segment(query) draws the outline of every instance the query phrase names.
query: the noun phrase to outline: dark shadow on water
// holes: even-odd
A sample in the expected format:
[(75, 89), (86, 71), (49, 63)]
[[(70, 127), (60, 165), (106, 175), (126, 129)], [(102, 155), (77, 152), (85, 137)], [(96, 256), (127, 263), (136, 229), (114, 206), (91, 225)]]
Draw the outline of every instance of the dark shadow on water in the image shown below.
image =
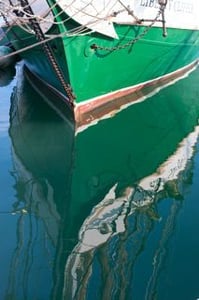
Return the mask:
[(14, 78), (16, 74), (16, 70), (15, 66), (12, 66), (8, 67), (4, 69), (0, 69), (0, 87), (8, 86)]
[[(49, 277), (48, 272), (51, 272), (51, 283), (46, 287), (45, 300), (51, 295), (53, 299), (60, 294), (63, 284), (64, 258), (66, 257), (64, 236), (65, 226), (67, 227), (68, 214), (70, 205), (70, 190), (73, 159), (74, 133), (74, 128), (73, 124), (63, 121), (43, 100), (31, 87), (24, 77), (20, 77), (20, 80), (14, 89), (11, 97), (10, 118), (10, 127), (9, 131), (12, 142), (13, 172), (12, 175), (15, 179), (16, 201), (13, 205), (13, 212), (19, 213), (18, 227), (15, 232), (22, 232), (22, 223), (26, 224), (27, 230), (31, 234), (25, 237), (24, 247), (18, 251), (14, 251), (10, 271), (11, 277), (8, 288), (9, 299), (16, 299), (15, 297), (22, 299), (31, 299), (41, 294), (38, 290), (34, 291), (33, 288), (28, 289), (30, 282), (37, 271), (37, 264), (49, 256), (52, 266), (42, 273), (43, 277), (41, 284), (45, 285), (45, 276)], [(42, 246), (36, 236), (32, 233), (36, 220), (38, 220), (38, 231), (45, 236), (46, 242), (46, 252), (42, 250)], [(26, 259), (21, 260), (18, 264), (18, 269), (14, 268), (20, 256), (24, 252)], [(23, 288), (15, 285), (19, 280), (17, 276), (24, 281)], [(31, 253), (34, 253), (34, 249), (37, 249), (39, 257), (34, 259)], [(18, 234), (18, 248), (22, 240), (22, 236)], [(31, 222), (27, 224), (27, 216), (31, 218)], [(25, 244), (29, 242), (29, 247)], [(15, 287), (14, 291), (11, 287)]]

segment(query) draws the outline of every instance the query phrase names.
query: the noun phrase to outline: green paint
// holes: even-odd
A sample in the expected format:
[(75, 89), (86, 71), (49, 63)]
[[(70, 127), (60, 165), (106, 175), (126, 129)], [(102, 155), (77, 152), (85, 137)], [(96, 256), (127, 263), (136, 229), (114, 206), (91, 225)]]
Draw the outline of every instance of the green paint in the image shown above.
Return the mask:
[[(5, 101), (8, 97), (6, 89), (2, 89), (0, 136), (1, 145), (0, 150), (0, 177), (2, 184), (0, 191), (1, 206), (0, 231), (3, 242), (1, 246), (2, 263), (0, 288), (2, 295), (19, 299), (71, 299), (75, 287), (71, 283), (74, 278), (74, 268), (78, 267), (76, 298), (89, 300), (98, 299), (131, 299), (132, 295), (136, 299), (144, 299), (148, 291), (149, 299), (195, 299), (198, 294), (198, 230), (198, 168), (199, 159), (197, 150), (195, 160), (190, 159), (188, 163), (189, 167), (187, 171), (180, 174), (177, 183), (184, 200), (175, 200), (171, 194), (172, 183), (166, 185), (167, 191), (156, 195), (156, 202), (151, 206), (128, 215), (128, 210), (125, 222), (125, 231), (112, 236), (110, 240), (94, 250), (81, 254), (72, 251), (79, 241), (78, 234), (83, 223), (89, 216), (95, 205), (99, 204), (114, 184), (118, 183), (117, 196), (127, 187), (139, 184), (139, 180), (152, 173), (174, 153), (182, 139), (194, 130), (194, 126), (198, 124), (199, 110), (199, 93), (198, 88), (199, 70), (195, 70), (190, 76), (166, 88), (143, 102), (133, 105), (112, 118), (104, 120), (75, 136), (69, 124), (58, 117), (22, 77), (13, 90), (14, 81), (10, 86), (11, 101)], [(10, 108), (9, 136), (5, 128), (5, 106), (7, 115)], [(182, 284), (186, 278), (187, 285)], [(165, 292), (165, 285), (169, 287)], [(140, 197), (145, 196), (140, 192)]]
[[(99, 201), (116, 182), (120, 183), (122, 187), (130, 185), (142, 178), (154, 172), (160, 164), (173, 154), (177, 146), (183, 138), (187, 136), (198, 122), (199, 113), (198, 90), (198, 82), (193, 78), (198, 78), (198, 69), (187, 78), (180, 81), (175, 84), (164, 89), (154, 96), (149, 98), (143, 102), (136, 104), (123, 111), (110, 119), (100, 121), (99, 124), (89, 128), (85, 131), (77, 135), (75, 142), (75, 151), (76, 155), (75, 166), (73, 177), (73, 195), (72, 206), (77, 208), (73, 211), (78, 211), (78, 205), (82, 206), (90, 199), (93, 204)], [(81, 203), (80, 205), (79, 192), (81, 191)], [(190, 98), (189, 95), (196, 95)]]
[[(198, 57), (199, 36), (198, 32), (185, 31), (174, 29), (168, 30), (168, 39), (162, 37), (161, 29), (154, 28), (141, 40), (137, 42), (134, 46), (130, 46), (124, 49), (110, 52), (101, 50), (91, 50), (90, 47), (93, 44), (106, 47), (112, 47), (116, 45), (123, 45), (136, 37), (132, 27), (125, 26), (118, 26), (117, 31), (120, 37), (119, 41), (115, 40), (111, 40), (102, 36), (88, 36), (73, 38), (64, 40), (68, 64), (70, 72), (71, 83), (77, 96), (77, 102), (108, 93), (109, 92), (144, 82), (174, 71), (182, 67), (191, 62)], [(138, 32), (144, 29), (140, 26)]]
[[(133, 45), (128, 46), (123, 49), (112, 51), (91, 49), (91, 45), (95, 44), (104, 47), (110, 48), (124, 45), (135, 39), (138, 35), (142, 33), (145, 27), (141, 26), (115, 25), (119, 38), (118, 40), (106, 37), (100, 34), (94, 33), (82, 36), (66, 37), (56, 39), (50, 43), (55, 54), (56, 59), (64, 74), (66, 82), (71, 85), (76, 96), (76, 102), (80, 102), (123, 88), (144, 82), (174, 71), (190, 63), (198, 58), (199, 36), (199, 31), (172, 29), (168, 29), (168, 35), (166, 38), (162, 37), (162, 28), (152, 27), (147, 34)], [(43, 52), (42, 48), (37, 47), (36, 49), (29, 50), (21, 54), (30, 70), (36, 73), (43, 79), (55, 87), (59, 90), (63, 90)], [(19, 28), (14, 27), (14, 30), (21, 39), (20, 41), (14, 41), (15, 37), (11, 31), (8, 33), (8, 37), (13, 43), (17, 50), (25, 46), (35, 43), (35, 39)], [(66, 33), (73, 29), (77, 28), (77, 24), (71, 20), (57, 26), (53, 26), (49, 32), (53, 34), (60, 33)], [(61, 14), (62, 21), (68, 16)], [(57, 21), (60, 22), (60, 15)]]

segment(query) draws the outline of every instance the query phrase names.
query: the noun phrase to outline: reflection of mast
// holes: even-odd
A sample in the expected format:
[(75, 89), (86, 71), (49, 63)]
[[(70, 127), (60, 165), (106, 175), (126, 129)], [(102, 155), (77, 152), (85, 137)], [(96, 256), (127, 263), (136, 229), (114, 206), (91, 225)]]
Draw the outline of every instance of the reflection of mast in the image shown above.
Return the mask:
[[(65, 286), (63, 294), (65, 299), (89, 299), (88, 290), (95, 272), (96, 264), (98, 265), (98, 272), (101, 276), (100, 281), (97, 285), (103, 285), (103, 289), (100, 291), (101, 299), (125, 299), (126, 294), (129, 286), (129, 279), (133, 273), (133, 268), (139, 255), (143, 252), (144, 246), (155, 221), (159, 219), (157, 215), (155, 206), (137, 208), (132, 210), (133, 203), (138, 196), (135, 192), (130, 201), (129, 210), (126, 210), (124, 217), (125, 230), (119, 234), (112, 233), (108, 241), (97, 248), (93, 248), (90, 250), (83, 252), (78, 252), (78, 248), (81, 251), (81, 247), (77, 246), (69, 257), (66, 267), (65, 274)], [(144, 196), (146, 191), (139, 192), (139, 197)], [(130, 245), (131, 250), (129, 253), (127, 245)]]
[(167, 249), (166, 247), (170, 237), (171, 237), (174, 231), (176, 218), (181, 207), (182, 207), (182, 203), (180, 200), (176, 200), (174, 199), (165, 225), (162, 234), (162, 236), (159, 242), (159, 245), (155, 253), (153, 260), (153, 271), (151, 276), (148, 282), (148, 285), (146, 290), (145, 299), (148, 300), (157, 299), (155, 298), (159, 295), (158, 294), (157, 286), (161, 271), (162, 271), (162, 264), (163, 264), (167, 254)]
[[(6, 293), (5, 299), (13, 299), (13, 296), (11, 295), (15, 295), (18, 293), (16, 293), (18, 282), (19, 275), (21, 275), (21, 272), (17, 272), (17, 271), (20, 267), (21, 263), (20, 260), (22, 256), (22, 251), (24, 242), (23, 239), (23, 234), (24, 224), (23, 215), (19, 215), (21, 216), (19, 217), (16, 225), (17, 227), (17, 235), (16, 240), (17, 238), (17, 244), (14, 252), (13, 253), (11, 262), (10, 267), (10, 269), (8, 281), (8, 285)], [(22, 290), (23, 288), (23, 297), (26, 298), (27, 296), (23, 285)], [(25, 277), (29, 274), (24, 274), (23, 277), (25, 276)]]
[[(51, 273), (52, 266), (52, 262), (58, 242), (60, 227), (62, 220), (55, 206), (53, 195), (53, 188), (46, 180), (38, 178), (34, 178), (32, 174), (28, 171), (24, 167), (14, 154), (14, 149), (13, 152), (13, 156), (15, 167), (14, 174), (16, 182), (16, 192), (19, 193), (18, 196), (19, 201), (14, 204), (14, 209), (13, 214), (16, 219), (16, 247), (13, 252), (10, 267), (8, 286), (6, 293), (8, 298), (12, 299), (10, 295), (18, 295), (19, 291), (21, 299), (28, 299), (29, 297), (28, 291), (31, 285), (35, 285), (39, 284), (39, 279), (37, 276), (33, 281), (34, 273), (39, 266), (38, 258), (36, 254), (39, 249), (40, 253), (38, 254), (45, 258), (45, 266)], [(29, 284), (32, 280), (34, 284)]]
[[(169, 240), (174, 233), (176, 220), (180, 210), (183, 204), (183, 198), (178, 196), (182, 194), (180, 193), (180, 189), (184, 187), (185, 182), (190, 182), (190, 176), (192, 176), (191, 170), (192, 168), (192, 161), (189, 160), (186, 165), (186, 169), (179, 174), (178, 183), (176, 180), (174, 183), (175, 186), (170, 186), (166, 190), (167, 195), (172, 199), (172, 203), (164, 228), (163, 228), (161, 237), (159, 241), (158, 246), (154, 254), (153, 259), (153, 270), (148, 282), (145, 295), (145, 300), (149, 300), (158, 298), (158, 283), (161, 277), (161, 273), (164, 269), (162, 267), (168, 254), (167, 243), (168, 245)], [(190, 159), (189, 154), (188, 157)]]
[[(126, 228), (125, 232), (121, 233), (117, 238), (115, 237), (111, 243), (113, 248), (111, 255), (108, 260), (107, 255), (110, 251), (110, 244), (102, 246), (99, 250), (99, 260), (101, 267), (104, 284), (103, 294), (102, 299), (118, 299), (125, 300), (130, 288), (130, 278), (133, 278), (134, 265), (136, 262), (139, 256), (144, 250), (145, 245), (150, 232), (152, 230), (154, 222), (149, 216), (146, 211), (135, 211), (133, 215), (127, 219)], [(114, 264), (111, 260), (111, 257), (114, 257)]]

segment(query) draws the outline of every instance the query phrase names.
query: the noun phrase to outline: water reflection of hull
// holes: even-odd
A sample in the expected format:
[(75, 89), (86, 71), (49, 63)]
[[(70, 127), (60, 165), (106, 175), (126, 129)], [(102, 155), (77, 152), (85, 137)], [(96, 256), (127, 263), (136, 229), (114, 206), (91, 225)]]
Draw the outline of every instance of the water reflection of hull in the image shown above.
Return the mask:
[[(161, 266), (166, 245), (174, 229), (178, 213), (183, 204), (182, 195), (187, 186), (192, 174), (192, 166), (190, 162), (198, 136), (198, 119), (199, 113), (197, 80), (198, 76), (198, 70), (186, 79), (167, 88), (146, 101), (135, 106), (109, 120), (104, 120), (96, 126), (78, 134), (75, 141), (76, 165), (72, 178), (71, 213), (76, 219), (80, 219), (82, 215), (78, 213), (77, 204), (82, 210), (90, 201), (90, 210), (86, 219), (82, 219), (82, 225), (79, 231), (79, 241), (74, 248), (66, 263), (65, 274), (65, 284), (63, 292), (64, 299), (123, 299), (132, 299), (132, 284), (135, 275), (134, 270), (141, 254), (144, 252), (145, 245), (152, 231), (157, 226), (162, 227), (158, 232), (158, 237), (161, 241), (156, 250), (156, 256), (154, 256), (154, 270), (148, 283), (148, 291), (146, 291), (146, 285), (141, 289), (149, 299), (153, 299), (159, 272), (158, 265)], [(168, 199), (164, 216), (159, 215), (158, 211), (163, 199)], [(135, 299), (145, 299), (139, 295), (140, 291), (135, 290)], [(136, 281), (138, 286), (143, 285)], [(77, 190), (82, 192), (80, 196)], [(89, 161), (84, 158), (88, 157)]]
[[(30, 171), (38, 178), (40, 178), (48, 176), (48, 180), (52, 185), (56, 186), (60, 180), (56, 182), (53, 181), (57, 179), (53, 175), (55, 172), (59, 178), (63, 178), (59, 185), (61, 186), (71, 171), (71, 160), (73, 151), (74, 133), (74, 128), (72, 123), (67, 123), (59, 117), (40, 100), (38, 94), (36, 94), (24, 78), (20, 77), (20, 81), (14, 89), (11, 97), (10, 120), (11, 125), (9, 131), (16, 154)], [(58, 159), (62, 156), (63, 160)]]
[[(186, 183), (192, 174), (192, 165), (190, 161), (194, 153), (194, 148), (198, 140), (199, 134), (199, 126), (197, 126), (194, 131), (187, 136), (180, 144), (175, 153), (168, 158), (166, 162), (161, 165), (156, 172), (142, 179), (135, 184), (125, 189), (124, 195), (120, 197), (116, 197), (116, 185), (114, 185), (102, 201), (93, 208), (90, 214), (84, 222), (79, 232), (79, 241), (69, 257), (66, 266), (65, 273), (65, 277), (64, 299), (86, 299), (86, 292), (96, 275), (95, 272), (96, 259), (100, 265), (97, 268), (102, 281), (105, 276), (109, 282), (104, 283), (106, 291), (101, 299), (114, 299), (114, 286), (118, 286), (119, 281), (122, 288), (121, 292), (117, 291), (120, 295), (118, 299), (127, 299), (126, 293), (129, 288), (128, 283), (134, 263), (143, 250), (144, 245), (155, 223), (162, 220), (158, 213), (158, 202), (163, 199), (168, 198), (173, 199), (169, 213), (160, 237), (159, 247), (155, 252), (154, 258), (153, 271), (146, 290), (146, 299), (154, 299), (154, 291), (163, 259), (165, 255), (165, 246), (174, 228), (176, 218), (179, 210), (182, 205), (183, 193)], [(117, 276), (114, 272), (110, 262), (109, 252), (113, 256), (117, 254)], [(132, 246), (130, 253), (127, 250), (129, 242)]]
[[(88, 202), (93, 206), (100, 202), (114, 185), (118, 182), (117, 193), (121, 194), (123, 189), (154, 172), (165, 160), (174, 153), (178, 145), (188, 134), (194, 130), (194, 126), (198, 124), (199, 107), (198, 98), (198, 69), (187, 78), (163, 90), (146, 101), (133, 106), (110, 119), (102, 121), (94, 127), (90, 127), (84, 132), (79, 133), (75, 139), (75, 170), (73, 170), (72, 189), (72, 209), (71, 213), (78, 212), (78, 208), (85, 207)], [(79, 191), (81, 191), (81, 199), (79, 196)]]
[[(39, 219), (44, 225), (44, 229), (40, 228), (48, 238), (53, 249), (51, 257), (53, 261), (51, 297), (57, 299), (97, 299), (97, 291), (102, 299), (127, 299), (131, 292), (131, 282), (134, 275), (134, 268), (154, 227), (159, 224), (167, 231), (172, 230), (178, 212), (182, 204), (181, 193), (190, 174), (191, 168), (187, 163), (192, 155), (198, 132), (197, 126), (199, 113), (198, 92), (198, 69), (189, 77), (166, 88), (146, 101), (133, 106), (108, 120), (103, 120), (99, 124), (75, 135), (72, 127), (63, 121), (41, 102), (31, 90), (34, 100), (26, 99), (28, 85), (24, 84), (23, 89), (17, 88), (12, 98), (10, 135), (12, 140), (15, 166), (16, 189), (18, 201), (15, 206), (15, 212), (20, 212), (24, 218), (28, 215)], [(165, 210), (168, 221), (159, 214), (159, 207), (165, 197), (169, 206)], [(26, 283), (33, 278), (31, 269), (26, 277)], [(155, 285), (155, 276), (149, 281)], [(24, 251), (31, 253), (31, 249), (27, 247)], [(38, 262), (34, 258), (32, 266)], [(21, 262), (21, 267), (25, 266), (25, 262)], [(159, 270), (154, 268), (154, 274)], [(103, 285), (103, 291), (99, 291)]]
[(158, 201), (160, 199), (164, 197), (169, 196), (177, 199), (182, 197), (179, 190), (179, 182), (182, 176), (181, 173), (185, 171), (189, 160), (193, 155), (194, 151), (194, 147), (197, 142), (199, 134), (199, 125), (195, 130), (184, 139), (174, 154), (167, 159), (167, 161), (160, 166), (155, 173), (143, 178), (135, 184), (126, 188), (123, 195), (117, 199), (115, 191), (118, 185), (114, 185), (102, 201), (93, 208), (90, 214), (83, 224), (79, 232), (79, 243), (74, 251), (80, 253), (88, 251), (104, 243), (115, 234), (125, 231), (125, 221), (126, 217), (138, 209), (142, 210)]
[[(7, 294), (11, 295), (20, 299), (32, 299), (33, 296), (37, 297), (41, 295), (46, 299), (50, 297), (54, 298), (58, 297), (63, 285), (63, 277), (58, 274), (63, 273), (63, 269), (61, 261), (65, 255), (63, 238), (68, 212), (67, 208), (70, 206), (70, 191), (74, 133), (72, 125), (59, 118), (46, 104), (42, 102), (38, 95), (33, 91), (24, 78), (20, 77), (20, 81), (14, 89), (11, 97), (10, 120), (10, 127), (9, 131), (12, 142), (13, 174), (15, 179), (16, 201), (13, 207), (13, 213), (18, 218), (17, 227), (17, 243), (10, 266), (10, 278), (7, 290)], [(42, 285), (49, 284), (48, 289), (44, 292), (38, 291), (33, 288), (32, 280), (39, 271), (38, 281), (38, 286), (43, 290)], [(24, 257), (23, 261), (18, 257)], [(19, 282), (23, 282), (22, 286)]]

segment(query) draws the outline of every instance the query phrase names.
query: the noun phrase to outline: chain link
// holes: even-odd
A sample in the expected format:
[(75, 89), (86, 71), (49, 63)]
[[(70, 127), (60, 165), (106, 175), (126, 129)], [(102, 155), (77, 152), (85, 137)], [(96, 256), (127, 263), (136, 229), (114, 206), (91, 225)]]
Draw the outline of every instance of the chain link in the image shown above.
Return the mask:
[[(167, 4), (160, 4), (160, 8), (156, 16), (148, 26), (144, 29), (142, 33), (140, 33), (137, 37), (126, 43), (122, 45), (111, 47), (100, 46), (96, 44), (92, 44), (91, 47), (91, 49), (98, 50), (102, 50), (111, 52), (114, 51), (124, 49), (128, 47), (133, 45), (147, 34), (152, 27), (158, 20), (158, 19), (163, 13), (165, 9), (166, 5)], [(166, 23), (164, 22), (166, 21), (162, 20), (163, 25)], [(140, 23), (144, 20), (140, 20), (139, 23)]]

